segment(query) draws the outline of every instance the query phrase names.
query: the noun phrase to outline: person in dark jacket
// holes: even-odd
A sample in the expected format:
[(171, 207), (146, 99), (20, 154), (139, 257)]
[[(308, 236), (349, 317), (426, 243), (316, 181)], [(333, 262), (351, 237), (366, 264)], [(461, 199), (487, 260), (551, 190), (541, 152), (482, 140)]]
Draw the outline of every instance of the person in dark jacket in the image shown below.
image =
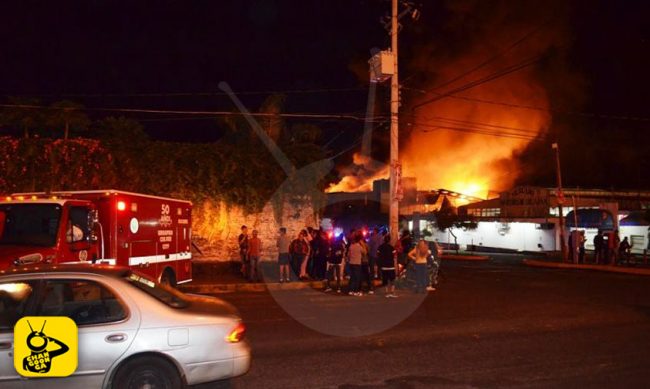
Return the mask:
[(382, 284), (385, 288), (387, 298), (393, 298), (398, 296), (395, 293), (395, 282), (397, 266), (397, 254), (395, 248), (390, 243), (390, 235), (384, 236), (384, 242), (379, 247), (377, 253), (378, 265), (381, 270)]
[(331, 246), (327, 262), (327, 279), (325, 292), (333, 291), (332, 282), (336, 278), (336, 289), (337, 293), (341, 293), (342, 265), (346, 250), (344, 239), (336, 239), (331, 245)]
[(327, 261), (329, 256), (330, 248), (330, 241), (327, 234), (324, 230), (320, 230), (317, 236), (314, 240), (312, 246), (314, 253), (314, 264), (312, 273), (314, 278), (317, 280), (325, 280), (327, 265)]

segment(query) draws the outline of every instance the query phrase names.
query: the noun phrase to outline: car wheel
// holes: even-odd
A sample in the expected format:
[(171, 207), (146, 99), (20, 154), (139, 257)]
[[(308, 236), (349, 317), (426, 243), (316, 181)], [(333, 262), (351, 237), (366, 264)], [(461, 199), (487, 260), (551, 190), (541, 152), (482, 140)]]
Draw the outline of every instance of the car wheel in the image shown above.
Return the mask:
[(162, 275), (161, 276), (160, 283), (164, 285), (172, 287), (176, 287), (176, 280), (174, 272), (170, 269), (168, 268), (164, 270)]
[(181, 378), (178, 373), (176, 367), (169, 362), (161, 358), (148, 356), (134, 359), (120, 367), (115, 376), (112, 385), (112, 389), (175, 389), (184, 387)]

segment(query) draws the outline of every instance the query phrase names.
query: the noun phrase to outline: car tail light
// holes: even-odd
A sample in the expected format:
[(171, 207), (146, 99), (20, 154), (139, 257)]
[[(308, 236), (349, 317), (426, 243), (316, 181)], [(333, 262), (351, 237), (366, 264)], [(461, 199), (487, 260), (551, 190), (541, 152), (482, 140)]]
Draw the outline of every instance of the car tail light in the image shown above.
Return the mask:
[(237, 343), (243, 340), (244, 336), (246, 332), (246, 328), (244, 324), (240, 322), (226, 337), (226, 341), (232, 343)]

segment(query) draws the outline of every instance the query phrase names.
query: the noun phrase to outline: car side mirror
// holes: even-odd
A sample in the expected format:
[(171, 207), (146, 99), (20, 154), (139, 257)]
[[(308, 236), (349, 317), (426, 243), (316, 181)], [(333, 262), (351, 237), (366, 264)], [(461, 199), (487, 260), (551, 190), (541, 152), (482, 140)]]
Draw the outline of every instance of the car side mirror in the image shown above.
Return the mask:
[(90, 242), (96, 242), (98, 239), (95, 226), (99, 223), (98, 211), (96, 210), (90, 210), (88, 213), (88, 231), (90, 232), (88, 238)]

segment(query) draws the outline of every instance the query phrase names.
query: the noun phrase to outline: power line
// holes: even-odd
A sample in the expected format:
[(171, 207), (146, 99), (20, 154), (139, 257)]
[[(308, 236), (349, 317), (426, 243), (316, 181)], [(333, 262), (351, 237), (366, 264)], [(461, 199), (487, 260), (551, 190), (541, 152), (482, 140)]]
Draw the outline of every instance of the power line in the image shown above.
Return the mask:
[[(185, 97), (208, 96), (228, 96), (223, 92), (153, 92), (151, 93), (108, 93), (86, 94), (81, 93), (77, 94), (70, 94), (66, 93), (58, 94), (17, 95), (4, 94), (4, 96), (18, 96), (41, 97), (74, 97), (91, 98), (114, 97)], [(265, 90), (237, 92), (238, 95), (263, 95), (286, 94), (316, 94), (323, 93), (356, 92), (367, 91), (368, 88), (354, 87), (348, 88), (324, 88), (302, 89), (276, 90)]]
[(425, 120), (437, 120), (445, 122), (449, 122), (457, 124), (467, 124), (472, 125), (478, 127), (486, 127), (489, 129), (501, 129), (517, 131), (525, 133), (531, 133), (536, 134), (540, 131), (537, 130), (506, 126), (480, 122), (464, 120), (455, 119), (436, 116), (426, 117)]
[(500, 70), (489, 75), (466, 84), (439, 95), (416, 105), (411, 109), (413, 111), (422, 106), (427, 105), (444, 98), (452, 94), (458, 93), (475, 87), (494, 80), (533, 65), (548, 55), (544, 54), (529, 58), (523, 61)]
[(429, 128), (432, 130), (420, 130), (423, 132), (433, 132), (431, 131), (440, 129), (461, 132), (472, 133), (482, 135), (516, 139), (531, 141), (540, 141), (545, 138), (541, 134), (533, 135), (528, 135), (520, 133), (516, 133), (505, 131), (500, 131), (484, 129), (473, 127), (464, 127), (440, 125), (434, 125), (416, 122), (412, 124), (419, 127)]
[(633, 116), (615, 115), (566, 110), (528, 105), (509, 102), (491, 100), (452, 94), (444, 96), (440, 93), (432, 92), (420, 89), (407, 87), (406, 90), (410, 90), (425, 94), (431, 94), (435, 96), (447, 97), (467, 101), (502, 106), (511, 108), (540, 111), (542, 112), (557, 113), (571, 115), (575, 115), (587, 117), (607, 119), (618, 120), (643, 121), (650, 121), (650, 118), (644, 117)]
[(504, 55), (518, 46), (540, 31), (544, 27), (552, 20), (549, 19), (524, 35), (521, 38), (514, 42), (504, 49), (500, 51), (493, 56), (464, 72), (445, 82), (430, 89), (429, 92), (433, 92), (451, 84), (484, 67), (493, 62), (500, 57)]
[[(85, 107), (79, 109), (80, 111), (103, 112), (141, 113), (158, 114), (200, 115), (223, 116), (244, 116), (242, 112), (224, 111), (197, 111), (175, 110), (149, 109), (115, 108), (91, 108)], [(364, 117), (346, 114), (329, 114), (307, 113), (271, 113), (258, 112), (245, 114), (256, 117), (277, 117), (292, 118), (315, 119), (337, 119), (342, 120), (365, 121)], [(41, 110), (59, 110), (56, 108), (37, 105), (0, 104), (1, 108), (21, 108)]]

